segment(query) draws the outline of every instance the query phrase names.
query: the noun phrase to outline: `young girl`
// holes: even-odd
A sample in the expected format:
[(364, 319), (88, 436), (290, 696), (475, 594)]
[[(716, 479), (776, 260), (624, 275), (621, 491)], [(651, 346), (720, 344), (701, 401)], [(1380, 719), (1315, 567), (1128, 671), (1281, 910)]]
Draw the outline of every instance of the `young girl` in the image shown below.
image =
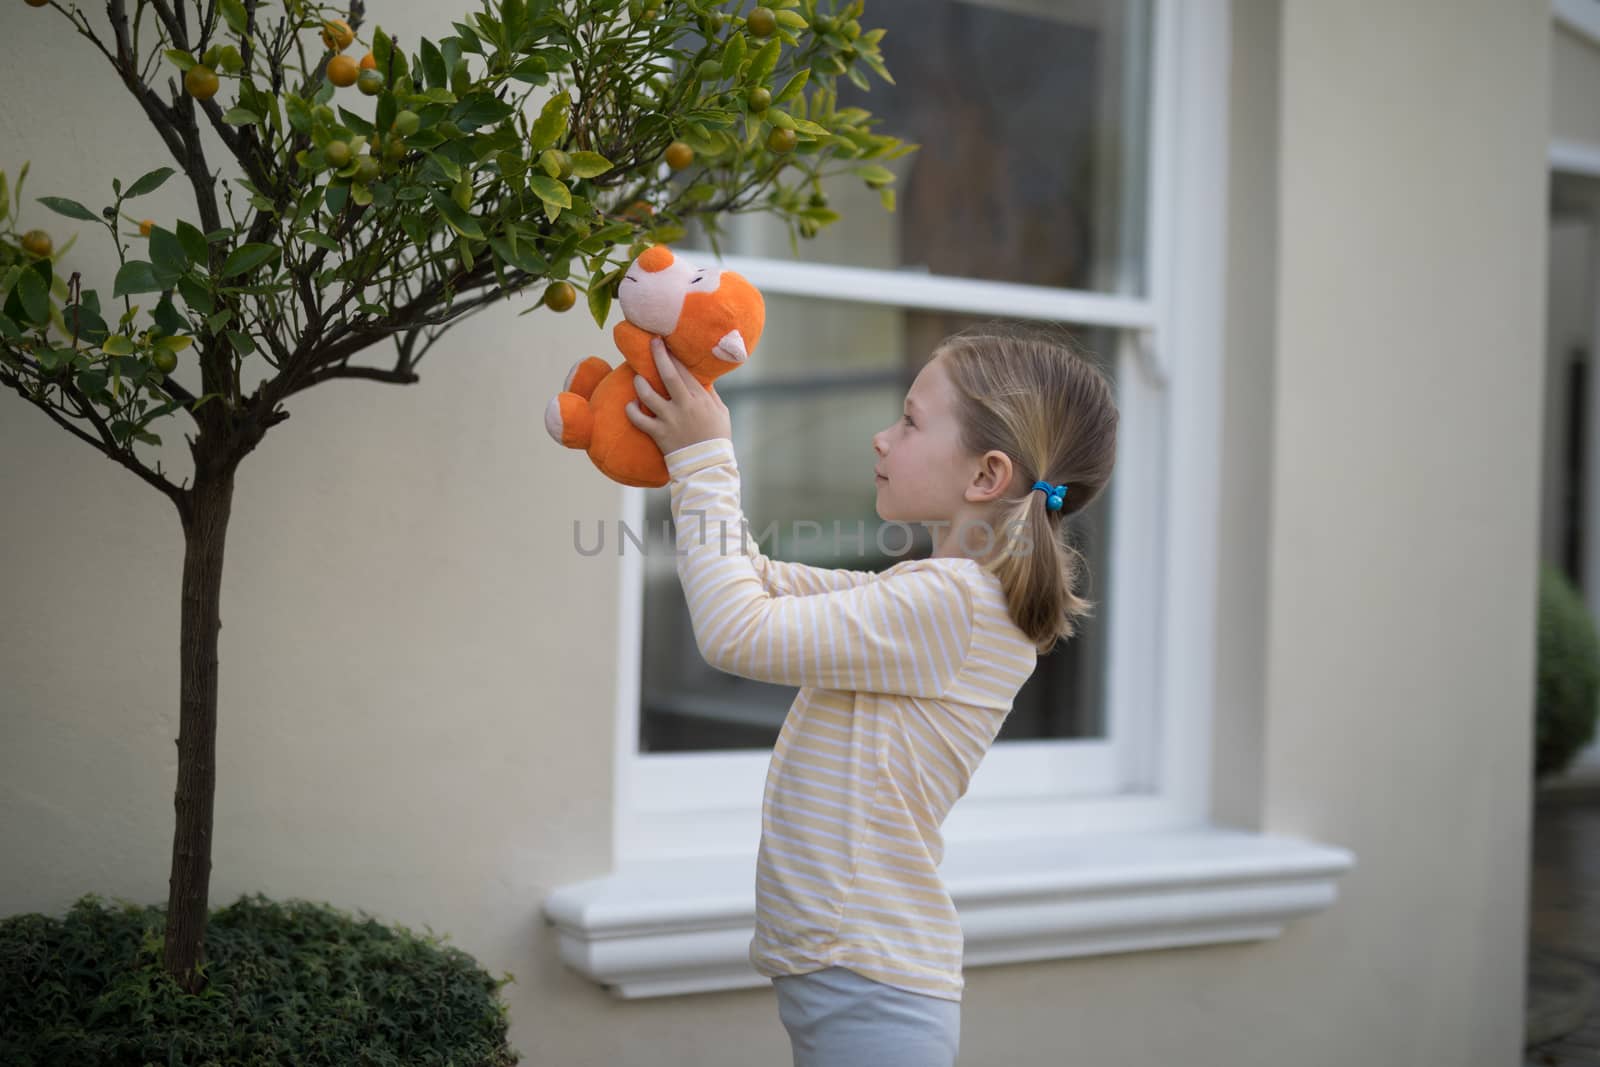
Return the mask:
[(963, 938), (958, 915), (936, 871), (943, 857), (942, 823), (991, 744), (1035, 663), (1093, 606), (1072, 591), (1079, 557), (1064, 541), (1063, 523), (1105, 489), (1114, 463), (1118, 414), (1106, 376), (1066, 344), (1046, 335), (983, 330), (948, 337), (916, 376), (897, 424), (875, 435), (877, 510), (882, 519), (929, 524), (934, 539), (931, 558), (905, 560), (881, 572), (821, 569), (764, 558), (747, 536), (727, 409), (714, 391), (699, 386), (657, 339), (653, 348), (667, 397), (641, 377), (627, 415), (661, 447), (668, 468), (680, 574), (698, 647), (711, 666), (743, 677), (800, 687), (775, 744), (765, 788), (751, 962), (772, 980), (797, 1067), (941, 1067), (955, 1063), (959, 1041)]

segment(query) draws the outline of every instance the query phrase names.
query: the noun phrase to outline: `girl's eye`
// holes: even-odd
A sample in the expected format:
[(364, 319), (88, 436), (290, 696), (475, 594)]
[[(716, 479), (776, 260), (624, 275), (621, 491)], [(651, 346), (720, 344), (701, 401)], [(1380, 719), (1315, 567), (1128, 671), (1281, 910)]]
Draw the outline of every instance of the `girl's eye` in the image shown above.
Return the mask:
[(908, 414), (902, 416), (902, 417), (907, 425), (914, 425), (910, 416)]

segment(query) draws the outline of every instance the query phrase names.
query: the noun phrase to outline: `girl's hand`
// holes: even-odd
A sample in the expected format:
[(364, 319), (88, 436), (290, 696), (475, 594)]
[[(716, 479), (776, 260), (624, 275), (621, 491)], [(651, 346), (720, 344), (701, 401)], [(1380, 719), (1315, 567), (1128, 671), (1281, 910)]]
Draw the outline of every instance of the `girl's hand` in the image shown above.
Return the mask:
[[(636, 376), (635, 382), (638, 399), (629, 402), (625, 410), (630, 421), (653, 439), (664, 455), (680, 448), (718, 437), (731, 438), (731, 419), (727, 408), (713, 388), (702, 386), (667, 349), (660, 337), (651, 337), (651, 348), (657, 370), (669, 395), (661, 396), (643, 375)], [(640, 407), (641, 399), (655, 415), (647, 415)]]

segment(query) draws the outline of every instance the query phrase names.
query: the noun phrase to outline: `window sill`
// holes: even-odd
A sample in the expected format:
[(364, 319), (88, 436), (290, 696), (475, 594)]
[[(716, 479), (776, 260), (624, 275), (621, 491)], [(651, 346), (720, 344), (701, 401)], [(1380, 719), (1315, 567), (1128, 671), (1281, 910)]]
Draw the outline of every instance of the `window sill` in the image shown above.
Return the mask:
[[(1292, 838), (1210, 826), (1175, 830), (1015, 841), (951, 842), (941, 872), (962, 919), (967, 967), (1274, 938), (1291, 920), (1315, 914), (1335, 902), (1337, 878), (1354, 865), (1354, 855), (1346, 850)], [(769, 982), (747, 962), (754, 912), (754, 857), (742, 855), (633, 864), (609, 876), (557, 888), (545, 901), (545, 917), (557, 929), (562, 957), (569, 966), (627, 999), (765, 986)]]

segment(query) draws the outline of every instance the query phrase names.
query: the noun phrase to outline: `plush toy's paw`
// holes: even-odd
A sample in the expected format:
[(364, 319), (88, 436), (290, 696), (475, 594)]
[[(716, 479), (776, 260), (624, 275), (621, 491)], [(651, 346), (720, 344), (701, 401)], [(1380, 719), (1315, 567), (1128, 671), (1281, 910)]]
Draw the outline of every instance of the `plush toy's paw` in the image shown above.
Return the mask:
[(613, 370), (606, 361), (596, 356), (590, 356), (574, 364), (568, 375), (564, 384), (564, 391), (574, 393), (582, 397), (591, 397), (596, 386)]
[(545, 426), (549, 434), (557, 443), (569, 448), (587, 449), (591, 443), (593, 428), (593, 414), (589, 403), (586, 398), (570, 392), (563, 392), (551, 400), (545, 412)]

